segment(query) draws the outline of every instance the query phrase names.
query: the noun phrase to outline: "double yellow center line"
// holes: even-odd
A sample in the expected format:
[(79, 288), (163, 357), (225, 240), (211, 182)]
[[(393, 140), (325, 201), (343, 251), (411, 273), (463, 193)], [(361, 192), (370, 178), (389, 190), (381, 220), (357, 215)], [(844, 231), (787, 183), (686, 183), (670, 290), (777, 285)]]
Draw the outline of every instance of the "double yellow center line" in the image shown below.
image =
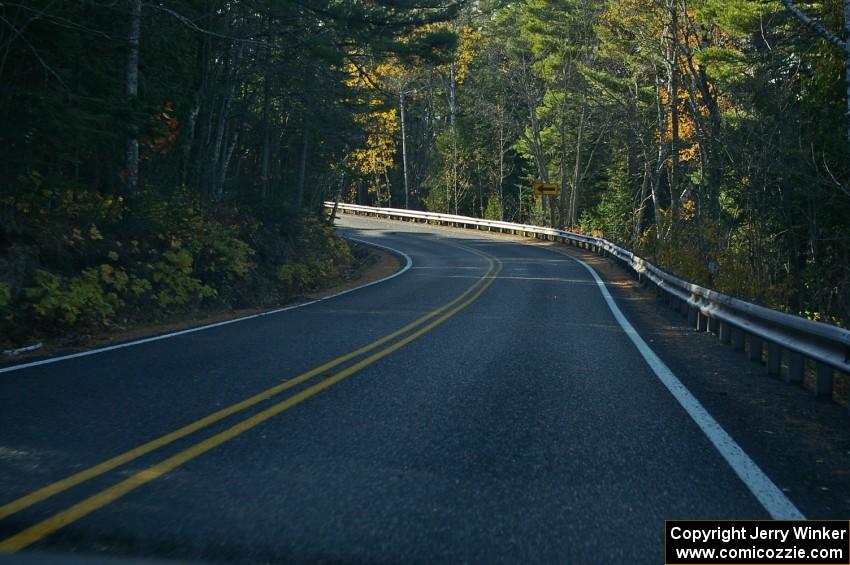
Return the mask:
[(365, 346), (327, 362), (302, 374), (137, 447), (30, 493), (0, 507), (0, 520), (92, 479), (269, 399), (332, 369), (362, 356), (390, 342), (388, 346), (363, 358), (320, 382), (314, 384), (204, 440), (103, 490), (0, 542), (0, 553), (10, 553), (23, 549), (145, 484), (158, 478), (191, 460), (219, 446), (341, 381), (406, 345), (438, 326), (471, 304), (486, 291), (501, 271), (502, 263), (494, 257), (468, 247), (462, 248), (486, 259), (488, 266), (487, 272), (456, 298), (399, 329)]

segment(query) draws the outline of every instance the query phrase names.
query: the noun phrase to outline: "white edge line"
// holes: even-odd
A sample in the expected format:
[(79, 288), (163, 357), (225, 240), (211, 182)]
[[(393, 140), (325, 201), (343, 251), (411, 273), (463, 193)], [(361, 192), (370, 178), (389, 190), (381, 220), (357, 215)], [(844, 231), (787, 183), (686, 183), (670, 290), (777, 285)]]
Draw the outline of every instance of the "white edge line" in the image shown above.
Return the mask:
[(562, 253), (580, 264), (590, 272), (613, 315), (649, 366), (663, 384), (693, 420), (741, 480), (774, 520), (806, 520), (805, 516), (747, 454), (740, 446), (709, 413), (697, 399), (648, 345), (626, 318), (610, 294), (605, 284), (597, 273), (589, 264), (569, 254)]
[(139, 345), (224, 326), (235, 323), (276, 314), (308, 306), (345, 295), (389, 280), (399, 276), (410, 270), (413, 265), (413, 259), (405, 253), (391, 247), (357, 238), (342, 236), (349, 240), (390, 251), (404, 258), (406, 263), (403, 268), (396, 272), (380, 279), (318, 299), (264, 312), (182, 330), (114, 345), (81, 352), (0, 368), (0, 373), (6, 373), (37, 366), (55, 363), (59, 362)]

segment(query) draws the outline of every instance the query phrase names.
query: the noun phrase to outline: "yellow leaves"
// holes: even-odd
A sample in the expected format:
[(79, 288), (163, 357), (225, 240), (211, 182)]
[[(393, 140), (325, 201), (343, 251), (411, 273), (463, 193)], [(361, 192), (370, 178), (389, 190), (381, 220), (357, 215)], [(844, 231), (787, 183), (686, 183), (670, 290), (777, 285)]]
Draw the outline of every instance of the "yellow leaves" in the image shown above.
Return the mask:
[(103, 236), (95, 225), (91, 225), (90, 229), (89, 230), (89, 238), (94, 241), (103, 239)]
[(382, 175), (393, 166), (398, 145), (395, 136), (399, 129), (397, 114), (395, 108), (382, 111), (378, 110), (357, 116), (356, 120), (364, 126), (367, 134), (365, 147), (358, 148), (352, 152), (350, 159), (353, 166), (362, 173), (366, 175)]
[(696, 212), (696, 203), (692, 200), (687, 200), (681, 204), (681, 208), (679, 214), (680, 219), (687, 221), (695, 218)]
[(114, 251), (109, 251), (107, 255), (110, 260), (114, 261), (118, 261), (119, 257), (118, 253)]
[(349, 75), (345, 82), (349, 87), (362, 89), (369, 111), (356, 115), (354, 121), (364, 127), (366, 135), (365, 146), (354, 150), (349, 159), (352, 167), (365, 175), (384, 175), (393, 165), (397, 149), (396, 135), (400, 128), (397, 112), (395, 108), (388, 108), (377, 86), (384, 84), (387, 90), (394, 91), (400, 89), (399, 85), (404, 69), (393, 60), (379, 64), (372, 69), (348, 65)]
[[(684, 89), (680, 89), (676, 98), (678, 121), (678, 141), (679, 151), (678, 158), (680, 162), (699, 161), (699, 149), (697, 139), (697, 124), (691, 115), (685, 111), (688, 98), (688, 93)], [(667, 143), (673, 143), (673, 113), (670, 107), (669, 94), (666, 89), (660, 88), (658, 92), (663, 106), (667, 108), (666, 117), (666, 123), (663, 140)]]
[(476, 55), (480, 52), (482, 44), (481, 34), (468, 26), (462, 26), (456, 30), (459, 40), (455, 60), (455, 73), (456, 79), (459, 84), (463, 82), (469, 72), (469, 67)]

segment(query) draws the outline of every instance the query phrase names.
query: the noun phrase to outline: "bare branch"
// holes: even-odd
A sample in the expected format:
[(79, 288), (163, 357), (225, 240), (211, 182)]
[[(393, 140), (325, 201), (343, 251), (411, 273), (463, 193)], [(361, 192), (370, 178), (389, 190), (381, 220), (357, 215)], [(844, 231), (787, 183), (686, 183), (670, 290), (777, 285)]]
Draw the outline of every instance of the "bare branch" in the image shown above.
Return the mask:
[[(26, 38), (22, 33), (18, 33), (18, 38), (24, 43), (25, 43), (42, 66), (50, 75), (54, 76), (64, 89), (68, 91), (68, 87), (60, 75), (46, 63), (35, 48)], [(12, 25), (8, 20), (0, 16), (0, 20), (12, 29), (13, 31), (18, 32), (19, 30)]]
[(42, 18), (57, 26), (99, 36), (109, 40), (115, 39), (103, 31), (90, 28), (78, 23), (62, 17), (47, 13), (46, 10), (37, 10), (26, 5), (13, 2), (3, 2), (7, 6), (11, 6), (37, 14), (36, 18)]
[(850, 197), (850, 187), (843, 183), (838, 180), (831, 170), (828, 164), (826, 159), (826, 155), (824, 153), (823, 158), (823, 164), (825, 169), (833, 182), (835, 187), (847, 196)]
[(187, 27), (193, 30), (210, 36), (228, 40), (258, 45), (266, 46), (271, 45), (266, 42), (261, 41), (248, 37), (238, 37), (222, 34), (202, 28), (187, 17), (167, 7), (157, 4), (144, 3), (143, 6), (147, 8), (152, 8), (163, 12), (173, 17)]

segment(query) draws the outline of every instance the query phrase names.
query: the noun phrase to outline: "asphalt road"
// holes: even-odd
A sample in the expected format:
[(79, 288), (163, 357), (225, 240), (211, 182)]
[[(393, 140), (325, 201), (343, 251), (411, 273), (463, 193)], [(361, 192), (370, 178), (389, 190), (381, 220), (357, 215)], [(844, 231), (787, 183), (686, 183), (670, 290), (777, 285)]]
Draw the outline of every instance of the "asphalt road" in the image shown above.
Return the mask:
[(273, 315), (75, 359), (0, 374), (0, 548), (25, 562), (63, 561), (56, 555), (131, 557), (144, 559), (213, 562), (438, 563), (662, 563), (664, 519), (767, 519), (768, 512), (661, 381), (615, 318), (590, 273), (573, 259), (546, 249), (457, 232), (346, 217), (338, 221), (344, 234), (394, 248), (412, 258), (412, 268), (397, 277), (329, 300)]

